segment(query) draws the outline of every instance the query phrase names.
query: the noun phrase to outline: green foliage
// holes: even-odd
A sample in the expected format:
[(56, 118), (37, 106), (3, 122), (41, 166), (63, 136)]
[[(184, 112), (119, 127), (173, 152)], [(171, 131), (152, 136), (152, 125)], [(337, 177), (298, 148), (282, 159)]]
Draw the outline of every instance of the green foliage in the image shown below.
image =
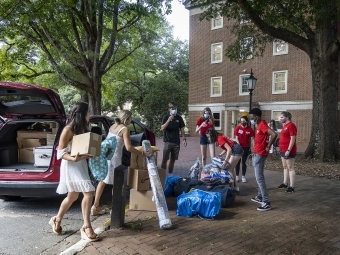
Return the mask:
[[(314, 39), (315, 32), (320, 29), (327, 29), (336, 24), (340, 17), (340, 4), (339, 0), (333, 0), (329, 1), (317, 0), (312, 1), (298, 0), (291, 1), (287, 0), (280, 1), (274, 0), (256, 0), (258, 1), (246, 0), (237, 1), (233, 0), (223, 1), (199, 0), (185, 0), (184, 2), (193, 6), (204, 6), (205, 10), (201, 16), (201, 20), (205, 19), (209, 20), (219, 15), (226, 17), (231, 23), (229, 28), (235, 35), (235, 40), (226, 48), (226, 56), (234, 61), (241, 62), (247, 61), (247, 56), (252, 55), (255, 57), (261, 56), (269, 42), (276, 38), (288, 42), (310, 54), (309, 44), (307, 39)], [(253, 38), (251, 43), (244, 48), (240, 46), (240, 40), (249, 37)]]
[(82, 0), (78, 1), (68, 0), (57, 0), (13, 1), (3, 0), (0, 7), (0, 42), (4, 45), (9, 45), (10, 50), (6, 49), (8, 54), (0, 62), (4, 63), (8, 61), (13, 64), (0, 73), (6, 77), (10, 76), (12, 80), (31, 79), (48, 72), (55, 72), (63, 83), (52, 84), (57, 88), (61, 85), (68, 84), (86, 93), (90, 101), (90, 108), (96, 113), (100, 113), (100, 106), (102, 79), (105, 74), (111, 71), (113, 67), (126, 59), (143, 45), (149, 45), (157, 38), (156, 27), (164, 22), (164, 14), (169, 13), (171, 0), (148, 0), (132, 1)]
[(160, 126), (162, 117), (167, 111), (167, 104), (171, 101), (177, 102), (179, 108), (179, 112), (186, 114), (188, 110), (188, 44), (179, 40), (174, 40), (172, 34), (167, 31), (172, 31), (167, 25), (158, 29), (159, 37), (152, 46), (144, 46), (137, 50), (129, 59), (116, 66), (115, 70), (104, 78), (103, 98), (110, 104), (106, 105), (111, 109), (122, 108), (125, 102), (131, 102), (133, 106), (133, 111), (140, 116), (141, 120), (155, 132), (160, 134)]

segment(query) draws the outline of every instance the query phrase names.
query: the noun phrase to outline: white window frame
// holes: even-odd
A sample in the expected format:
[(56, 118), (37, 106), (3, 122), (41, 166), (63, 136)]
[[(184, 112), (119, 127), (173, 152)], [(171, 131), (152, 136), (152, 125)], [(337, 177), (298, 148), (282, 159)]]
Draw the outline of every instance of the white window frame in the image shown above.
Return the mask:
[[(252, 37), (246, 37), (242, 39), (241, 39), (240, 43), (239, 41), (240, 45), (242, 51), (243, 45), (244, 47), (243, 41), (246, 40), (250, 39), (250, 41), (252, 41), (255, 39)], [(246, 57), (246, 59), (252, 59), (253, 57), (253, 53), (252, 55), (253, 49), (253, 47), (251, 47), (250, 50), (251, 50), (251, 54)], [(243, 59), (243, 57), (240, 53), (240, 59)]]
[[(218, 76), (216, 77), (211, 77), (210, 88), (210, 97), (218, 97), (222, 96), (222, 76)], [(220, 93), (216, 94), (213, 93), (214, 80), (218, 80), (216, 79), (220, 79), (220, 85), (219, 87)]]
[[(221, 42), (217, 43), (211, 44), (211, 63), (221, 63), (223, 60), (223, 42)], [(221, 48), (220, 56), (220, 60), (214, 60), (215, 51), (215, 47), (217, 46), (220, 46)]]
[[(220, 15), (219, 14), (216, 18), (212, 18), (211, 21), (211, 30), (219, 29), (223, 27), (223, 17)], [(218, 24), (216, 27), (215, 22), (216, 20), (220, 20), (221, 21), (219, 26)]]
[[(283, 94), (287, 93), (288, 81), (288, 70), (283, 70), (279, 71), (274, 71), (272, 74), (272, 94)], [(283, 90), (275, 90), (275, 75), (278, 73), (285, 73), (285, 89)]]
[[(272, 110), (271, 113), (271, 121), (272, 119), (275, 120), (277, 129), (277, 132), (281, 132), (282, 128), (278, 128), (280, 126), (278, 125), (280, 122), (279, 117), (284, 110)], [(275, 117), (276, 113), (278, 113), (278, 118)], [(282, 127), (282, 123), (281, 126)]]
[(245, 95), (249, 95), (249, 91), (247, 86), (247, 90), (246, 92), (242, 92), (243, 80), (248, 78), (251, 76), (248, 74), (242, 74), (244, 75), (239, 75), (239, 95), (241, 96)]
[(222, 128), (222, 112), (220, 111), (212, 111), (213, 116), (215, 112), (216, 113), (219, 114), (220, 118), (218, 119), (220, 124), (219, 123), (219, 127), (218, 125), (217, 127), (215, 123), (215, 129), (217, 130), (221, 130)]
[[(288, 43), (279, 39), (274, 39), (273, 42), (273, 55), (283, 55), (288, 54)], [(285, 44), (286, 48), (284, 51), (277, 51), (277, 44)]]

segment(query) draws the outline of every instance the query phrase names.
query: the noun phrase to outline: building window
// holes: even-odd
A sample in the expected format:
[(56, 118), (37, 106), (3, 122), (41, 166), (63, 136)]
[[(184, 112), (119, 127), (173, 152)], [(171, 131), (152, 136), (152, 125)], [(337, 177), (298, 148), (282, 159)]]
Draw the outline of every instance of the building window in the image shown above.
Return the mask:
[(211, 21), (211, 30), (218, 29), (223, 27), (223, 17), (219, 15), (215, 18), (212, 18)]
[(249, 95), (248, 85), (247, 84), (247, 79), (250, 75), (248, 74), (246, 75), (240, 75), (239, 78), (239, 95)]
[(279, 55), (288, 54), (288, 43), (284, 41), (277, 39), (276, 38), (273, 42), (273, 55)]
[(278, 132), (280, 132), (282, 129), (282, 124), (279, 120), (281, 113), (283, 110), (278, 111), (274, 110), (272, 112), (272, 117), (271, 119), (275, 120), (276, 127)]
[(253, 49), (253, 39), (252, 37), (248, 37), (243, 39), (240, 41), (240, 59), (252, 59), (253, 57), (253, 53), (252, 55)]
[(218, 97), (222, 95), (222, 77), (212, 77), (211, 80), (211, 97)]
[(211, 45), (211, 63), (221, 63), (222, 61), (222, 53), (223, 43), (216, 43)]
[(275, 94), (287, 93), (287, 82), (288, 72), (286, 69), (285, 71), (281, 71), (273, 72), (272, 87), (272, 93)]
[(217, 130), (221, 130), (221, 112), (213, 112), (213, 116), (215, 121), (215, 129)]

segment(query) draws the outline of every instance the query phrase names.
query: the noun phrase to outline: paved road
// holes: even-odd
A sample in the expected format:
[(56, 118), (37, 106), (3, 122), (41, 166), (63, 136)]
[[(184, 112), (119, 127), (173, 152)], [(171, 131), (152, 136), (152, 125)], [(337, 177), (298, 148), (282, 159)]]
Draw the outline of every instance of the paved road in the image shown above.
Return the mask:
[[(61, 244), (63, 239), (67, 237), (73, 238), (78, 241), (78, 235), (73, 235), (79, 231), (82, 224), (82, 218), (80, 206), (80, 202), (76, 201), (67, 213), (62, 223), (64, 234), (60, 236), (53, 234), (51, 228), (48, 224), (49, 219), (56, 214), (63, 198), (61, 197), (47, 197), (35, 198), (25, 197), (15, 201), (6, 201), (0, 200), (0, 255), (17, 255), (30, 254), (28, 255), (40, 254), (47, 250), (54, 245)], [(103, 200), (106, 204), (110, 203), (110, 191), (106, 190)], [(92, 217), (93, 221), (98, 217)]]

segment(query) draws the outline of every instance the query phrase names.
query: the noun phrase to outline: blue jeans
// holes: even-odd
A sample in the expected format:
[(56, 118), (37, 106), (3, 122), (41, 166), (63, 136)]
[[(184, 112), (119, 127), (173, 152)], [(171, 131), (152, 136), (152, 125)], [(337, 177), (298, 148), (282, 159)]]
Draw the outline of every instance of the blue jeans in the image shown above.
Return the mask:
[(253, 154), (252, 161), (255, 173), (255, 177), (258, 185), (258, 194), (257, 196), (262, 198), (262, 202), (269, 202), (268, 193), (265, 181), (264, 174), (264, 165), (267, 158), (258, 154)]

